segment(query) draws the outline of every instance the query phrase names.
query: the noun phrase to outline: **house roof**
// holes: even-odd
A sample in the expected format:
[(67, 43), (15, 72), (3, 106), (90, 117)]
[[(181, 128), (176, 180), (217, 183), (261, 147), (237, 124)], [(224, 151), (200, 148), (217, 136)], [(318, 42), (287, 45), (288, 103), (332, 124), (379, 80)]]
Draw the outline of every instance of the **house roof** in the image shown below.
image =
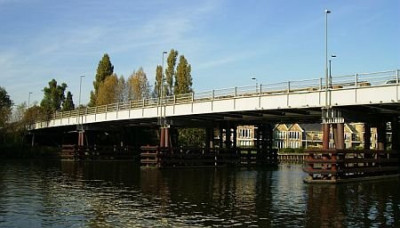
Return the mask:
[(313, 124), (301, 124), (301, 127), (306, 131), (322, 131), (322, 129), (321, 124), (317, 123)]

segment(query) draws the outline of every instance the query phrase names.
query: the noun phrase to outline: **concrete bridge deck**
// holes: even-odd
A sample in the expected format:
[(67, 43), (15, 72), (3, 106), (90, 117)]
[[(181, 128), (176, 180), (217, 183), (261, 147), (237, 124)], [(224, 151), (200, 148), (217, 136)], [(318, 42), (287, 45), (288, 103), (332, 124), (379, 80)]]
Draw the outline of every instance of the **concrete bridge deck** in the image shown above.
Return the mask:
[(400, 114), (399, 95), (400, 70), (392, 70), (372, 73), (358, 74), (336, 77), (332, 77), (327, 89), (322, 78), (271, 84), (258, 84), (254, 86), (245, 86), (172, 96), (161, 99), (157, 98), (152, 98), (124, 103), (117, 103), (101, 106), (55, 113), (50, 120), (37, 122), (32, 126), (32, 130), (51, 128), (74, 126), (79, 124), (86, 125), (117, 123), (135, 125), (157, 125), (160, 117), (164, 116), (176, 124), (185, 120), (187, 125), (194, 122), (204, 122), (217, 120), (243, 121), (241, 122), (266, 120), (271, 121), (288, 121), (292, 120), (303, 121), (317, 121), (321, 119), (321, 109), (328, 106), (341, 109), (345, 112), (349, 110), (348, 118), (355, 116), (362, 118), (359, 114), (367, 115), (384, 114)]

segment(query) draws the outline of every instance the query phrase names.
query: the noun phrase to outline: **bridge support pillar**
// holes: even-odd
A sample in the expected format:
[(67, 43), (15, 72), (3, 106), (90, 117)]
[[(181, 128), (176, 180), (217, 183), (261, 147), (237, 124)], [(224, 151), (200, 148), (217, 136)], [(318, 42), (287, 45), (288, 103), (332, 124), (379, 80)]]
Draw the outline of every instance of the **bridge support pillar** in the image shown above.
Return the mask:
[(206, 141), (205, 143), (207, 152), (209, 152), (211, 148), (214, 148), (214, 129), (212, 128), (206, 128)]
[(257, 149), (257, 160), (262, 163), (265, 162), (272, 162), (272, 163), (276, 162), (277, 156), (272, 148), (273, 138), (273, 129), (271, 124), (262, 124), (257, 126), (257, 129), (255, 137), (255, 146)]
[(326, 124), (322, 124), (323, 140), (322, 139), (323, 143), (323, 149), (329, 149), (330, 133), (330, 124), (324, 123)]
[(399, 135), (400, 137), (399, 130), (399, 126), (398, 117), (396, 116), (394, 117), (393, 118), (391, 124), (392, 138), (391, 143), (392, 141), (392, 150), (394, 151), (398, 151), (400, 148), (400, 140)]
[(170, 139), (169, 128), (167, 127), (161, 127), (160, 130), (160, 147), (165, 148), (171, 147), (170, 146)]
[(34, 147), (35, 143), (35, 133), (32, 133), (31, 144), (32, 147)]
[(378, 150), (385, 150), (386, 148), (386, 123), (384, 122), (379, 122), (377, 125), (377, 132)]
[(232, 146), (235, 150), (237, 147), (237, 125), (234, 125), (232, 131), (233, 143), (232, 141)]
[(364, 123), (364, 148), (365, 150), (369, 150), (371, 146), (371, 127), (369, 123)]
[(227, 124), (225, 128), (225, 147), (228, 149), (230, 149), (232, 146), (231, 131), (231, 127), (230, 124)]
[(220, 123), (219, 128), (219, 133), (218, 131), (219, 136), (219, 139), (218, 144), (220, 149), (223, 148), (223, 140), (224, 142), (223, 137), (223, 128)]
[(334, 140), (336, 149), (344, 149), (344, 119), (341, 110), (329, 107), (322, 109), (322, 119), (323, 145), (323, 149), (329, 149), (330, 147), (330, 124), (332, 124), (333, 130)]
[(85, 131), (78, 131), (78, 145), (79, 147), (83, 147), (85, 145), (84, 141), (85, 137)]
[(345, 149), (344, 136), (344, 123), (336, 123), (338, 124), (333, 124), (334, 134), (335, 148), (338, 149)]

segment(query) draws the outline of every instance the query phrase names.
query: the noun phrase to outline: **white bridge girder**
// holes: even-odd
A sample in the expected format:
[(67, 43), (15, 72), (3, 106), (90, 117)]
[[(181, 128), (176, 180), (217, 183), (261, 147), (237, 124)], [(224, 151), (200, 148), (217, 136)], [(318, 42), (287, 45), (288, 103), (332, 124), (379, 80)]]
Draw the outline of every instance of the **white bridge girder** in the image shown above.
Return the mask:
[[(307, 89), (294, 91), (262, 92), (257, 91), (253, 93), (243, 95), (214, 97), (199, 99), (192, 99), (184, 101), (175, 101), (162, 107), (158, 105), (137, 107), (115, 106), (111, 109), (105, 107), (105, 111), (98, 111), (98, 109), (93, 113), (82, 112), (78, 115), (57, 116), (49, 121), (45, 122), (39, 122), (33, 125), (31, 129), (37, 129), (53, 127), (58, 127), (81, 124), (91, 124), (110, 121), (116, 121), (156, 119), (160, 116), (160, 111), (165, 112), (166, 118), (171, 117), (228, 113), (243, 112), (250, 111), (253, 113), (266, 111), (293, 110), (317, 108), (326, 108), (325, 99), (326, 92), (323, 88), (318, 90), (312, 89)], [(387, 104), (399, 104), (399, 84), (386, 84), (378, 86), (367, 86), (351, 88), (338, 88), (329, 90), (331, 104), (330, 107), (335, 108), (350, 106), (357, 106)]]

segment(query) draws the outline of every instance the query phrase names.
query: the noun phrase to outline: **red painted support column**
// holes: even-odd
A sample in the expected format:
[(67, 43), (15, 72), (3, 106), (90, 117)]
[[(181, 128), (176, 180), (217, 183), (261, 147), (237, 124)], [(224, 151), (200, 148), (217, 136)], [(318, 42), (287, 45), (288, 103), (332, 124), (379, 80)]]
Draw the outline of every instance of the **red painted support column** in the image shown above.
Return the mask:
[(85, 132), (83, 131), (79, 131), (78, 134), (78, 146), (84, 146), (84, 142)]
[(330, 132), (330, 125), (328, 124), (322, 124), (323, 140), (322, 139), (323, 143), (323, 149), (329, 149), (329, 140), (330, 136), (329, 138)]
[(165, 147), (165, 132), (163, 127), (161, 127), (160, 130), (160, 146), (161, 148)]
[(336, 149), (345, 149), (344, 134), (344, 123), (339, 123), (337, 124), (336, 125), (336, 137), (337, 139), (335, 140), (336, 146), (335, 144)]
[(337, 124), (332, 124), (332, 132), (333, 138), (334, 144), (333, 142), (334, 148), (339, 149), (337, 148), (338, 142), (338, 129)]
[(165, 147), (168, 148), (171, 146), (170, 141), (170, 139), (169, 128), (165, 127), (167, 128), (164, 128), (164, 137)]

